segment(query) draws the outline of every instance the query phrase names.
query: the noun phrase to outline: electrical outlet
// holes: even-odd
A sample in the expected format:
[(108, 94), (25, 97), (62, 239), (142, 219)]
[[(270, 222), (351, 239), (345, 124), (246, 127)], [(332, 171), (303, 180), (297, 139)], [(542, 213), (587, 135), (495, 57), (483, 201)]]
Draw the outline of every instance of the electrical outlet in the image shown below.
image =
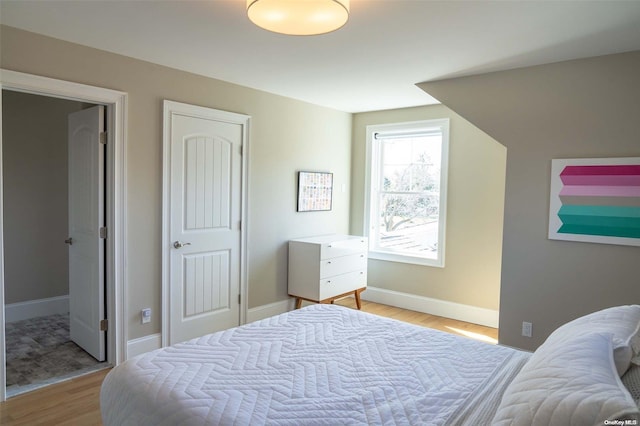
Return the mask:
[(142, 324), (145, 324), (150, 322), (151, 320), (151, 312), (152, 314), (151, 308), (145, 308), (141, 310), (141, 320)]
[(522, 325), (522, 336), (527, 337), (532, 337), (532, 323), (530, 322), (524, 322), (523, 320)]

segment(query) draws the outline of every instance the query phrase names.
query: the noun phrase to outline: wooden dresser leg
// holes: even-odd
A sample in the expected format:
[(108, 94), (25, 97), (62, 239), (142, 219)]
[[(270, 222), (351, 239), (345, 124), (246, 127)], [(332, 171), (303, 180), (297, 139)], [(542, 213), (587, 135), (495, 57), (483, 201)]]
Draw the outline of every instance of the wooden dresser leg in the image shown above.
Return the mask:
[(359, 310), (361, 310), (361, 303), (360, 294), (362, 290), (363, 289), (358, 289), (360, 290), (355, 290), (354, 295), (355, 293), (355, 299), (358, 311)]
[(296, 298), (295, 310), (296, 309), (300, 309), (302, 305), (302, 299), (300, 298)]

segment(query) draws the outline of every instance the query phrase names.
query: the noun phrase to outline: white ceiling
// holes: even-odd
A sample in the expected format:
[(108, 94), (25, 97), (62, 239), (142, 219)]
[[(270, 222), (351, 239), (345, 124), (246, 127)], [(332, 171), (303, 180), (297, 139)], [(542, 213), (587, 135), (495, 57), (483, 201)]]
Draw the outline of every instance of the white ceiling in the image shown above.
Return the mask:
[(342, 29), (326, 35), (299, 37), (274, 34), (255, 27), (245, 16), (245, 0), (216, 0), (200, 1), (178, 0), (90, 0), (78, 1), (0, 0), (0, 23), (120, 54), (349, 112), (358, 112), (422, 105), (438, 102), (414, 85), (420, 82), (640, 49), (640, 0), (618, 1), (501, 1), (351, 0), (351, 19)]

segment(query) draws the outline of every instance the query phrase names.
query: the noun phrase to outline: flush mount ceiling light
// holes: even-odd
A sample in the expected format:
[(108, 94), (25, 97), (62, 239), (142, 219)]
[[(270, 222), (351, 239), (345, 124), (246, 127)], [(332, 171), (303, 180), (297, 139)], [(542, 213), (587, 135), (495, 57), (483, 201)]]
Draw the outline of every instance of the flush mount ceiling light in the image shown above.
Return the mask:
[(247, 0), (247, 13), (250, 20), (255, 24), (260, 27), (273, 32), (290, 35), (315, 35), (327, 33), (339, 29), (347, 22), (349, 15), (349, 0)]

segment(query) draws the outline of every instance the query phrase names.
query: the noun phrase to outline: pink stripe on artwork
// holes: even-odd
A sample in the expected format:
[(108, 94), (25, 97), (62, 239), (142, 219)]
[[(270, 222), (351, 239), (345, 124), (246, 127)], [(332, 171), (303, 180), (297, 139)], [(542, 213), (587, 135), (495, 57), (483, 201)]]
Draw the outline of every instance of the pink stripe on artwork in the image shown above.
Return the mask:
[(561, 175), (562, 182), (566, 185), (586, 185), (609, 186), (640, 186), (640, 175)]
[(620, 197), (640, 197), (640, 186), (595, 186), (573, 185), (566, 185), (561, 190), (559, 194), (561, 196), (597, 196)]
[(560, 178), (565, 185), (578, 185), (619, 186), (640, 186), (640, 164), (632, 164), (630, 165), (586, 165), (582, 166), (574, 165), (570, 165), (565, 167), (560, 174)]
[(640, 164), (633, 164), (631, 165), (596, 165), (574, 166), (566, 166), (561, 173), (561, 175), (640, 175)]

